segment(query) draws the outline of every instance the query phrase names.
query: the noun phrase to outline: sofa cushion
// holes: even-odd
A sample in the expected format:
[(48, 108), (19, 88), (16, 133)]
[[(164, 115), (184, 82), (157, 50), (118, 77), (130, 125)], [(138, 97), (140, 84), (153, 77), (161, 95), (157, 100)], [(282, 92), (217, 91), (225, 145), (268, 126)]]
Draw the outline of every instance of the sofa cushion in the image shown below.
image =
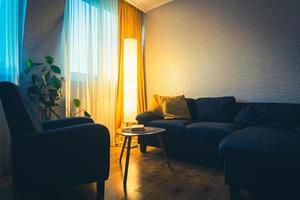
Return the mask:
[(240, 128), (238, 125), (230, 123), (212, 122), (196, 122), (198, 123), (193, 123), (187, 126), (186, 129), (186, 135), (192, 137), (207, 139), (217, 140), (221, 140), (232, 133), (234, 131), (239, 129)]
[(239, 124), (247, 126), (252, 126), (273, 127), (295, 127), (299, 123), (300, 117), (300, 105), (296, 104), (289, 104), (269, 103), (252, 103), (242, 108), (235, 118), (234, 121)]
[(182, 96), (174, 97), (171, 98), (171, 97), (163, 99), (161, 107), (164, 118), (165, 119), (191, 119), (187, 102), (183, 94)]
[(296, 127), (296, 131), (300, 134), (300, 125)]
[(195, 101), (195, 105), (197, 114), (197, 120), (200, 121), (205, 121), (224, 122), (232, 122), (236, 113), (235, 104), (236, 106), (236, 101), (234, 97), (218, 97), (216, 98), (199, 98)]
[(154, 120), (150, 122), (147, 125), (155, 127), (158, 127), (166, 129), (167, 134), (175, 134), (180, 135), (185, 133), (185, 127), (192, 122), (189, 120)]
[(266, 167), (284, 166), (300, 164), (300, 134), (293, 130), (287, 129), (280, 129), (261, 127), (247, 127), (247, 128), (239, 130), (235, 132), (223, 140), (219, 148), (219, 152), (221, 156), (225, 159), (233, 160), (253, 165), (255, 166)]
[[(184, 95), (174, 96), (162, 96), (154, 94), (150, 102), (149, 111), (157, 115), (158, 116), (165, 117), (169, 117), (168, 114), (164, 113), (163, 108), (164, 101), (165, 102), (170, 102), (170, 100), (173, 104), (172, 108), (173, 107), (175, 102), (178, 103), (175, 105), (179, 105), (177, 104), (180, 103), (180, 106), (179, 106), (181, 110), (180, 113), (184, 115), (184, 116), (180, 118), (190, 119), (190, 116), (188, 106)], [(178, 113), (179, 112), (173, 109), (171, 110), (175, 111), (177, 115)]]
[(163, 117), (161, 107), (161, 103), (160, 96), (155, 94), (154, 94), (151, 99), (149, 107), (149, 112), (151, 112), (160, 117)]
[(191, 98), (186, 98), (186, 100), (188, 107), (190, 113), (191, 119), (196, 121), (196, 113), (195, 104), (195, 100)]

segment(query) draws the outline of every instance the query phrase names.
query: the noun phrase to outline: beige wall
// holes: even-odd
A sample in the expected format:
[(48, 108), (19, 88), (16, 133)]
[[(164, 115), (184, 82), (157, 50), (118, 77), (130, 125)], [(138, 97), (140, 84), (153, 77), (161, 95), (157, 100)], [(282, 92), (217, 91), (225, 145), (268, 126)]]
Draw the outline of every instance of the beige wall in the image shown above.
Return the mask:
[(175, 1), (147, 13), (145, 19), (145, 58), (147, 91), (148, 99), (152, 94), (171, 95), (184, 94), (189, 97), (216, 96), (234, 95), (239, 101), (274, 102), (287, 102), (300, 103), (300, 11), (300, 1), (295, 0), (185, 0), (175, 0)]

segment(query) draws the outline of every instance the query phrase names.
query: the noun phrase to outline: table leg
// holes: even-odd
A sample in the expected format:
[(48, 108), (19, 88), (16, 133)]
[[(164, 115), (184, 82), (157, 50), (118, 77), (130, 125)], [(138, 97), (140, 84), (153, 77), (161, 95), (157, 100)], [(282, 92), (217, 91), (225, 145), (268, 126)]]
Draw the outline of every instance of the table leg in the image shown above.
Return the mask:
[[(127, 182), (128, 169), (129, 165), (130, 153), (130, 149), (132, 148), (127, 148), (126, 161), (125, 166), (125, 170), (123, 184), (125, 187)], [(131, 141), (132, 137), (130, 136), (128, 136), (128, 147), (132, 146), (131, 145)]]
[(120, 163), (122, 160), (123, 155), (124, 151), (127, 141), (128, 137), (126, 135), (123, 143), (121, 152), (119, 160)]
[(163, 145), (163, 141), (160, 134), (157, 134), (157, 137), (160, 144), (160, 146), (162, 150), (167, 163), (170, 168), (170, 165), (167, 154), (165, 148), (164, 143)]

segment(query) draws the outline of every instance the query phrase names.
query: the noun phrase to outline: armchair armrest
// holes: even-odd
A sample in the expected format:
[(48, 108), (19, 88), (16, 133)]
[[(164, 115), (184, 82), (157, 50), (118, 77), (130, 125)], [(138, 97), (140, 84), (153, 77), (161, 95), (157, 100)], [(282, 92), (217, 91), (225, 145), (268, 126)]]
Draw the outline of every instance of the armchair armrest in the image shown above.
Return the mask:
[(90, 177), (102, 177), (106, 179), (108, 178), (109, 170), (110, 138), (108, 129), (104, 126), (99, 124), (83, 124), (62, 128), (49, 130), (26, 136), (13, 139), (12, 144), (13, 156), (13, 170), (16, 176), (24, 173), (28, 174), (32, 173), (43, 176), (46, 174), (50, 177), (64, 176), (69, 177), (74, 177), (75, 174), (81, 174), (84, 172), (85, 176)]
[(70, 118), (67, 118), (63, 119), (53, 120), (47, 121), (42, 123), (44, 130), (48, 130), (60, 128), (71, 126), (83, 124), (90, 123), (94, 123), (94, 122), (92, 118), (84, 117), (74, 117)]
[(136, 116), (136, 120), (137, 120), (139, 124), (146, 124), (150, 122), (150, 121), (163, 119), (163, 117), (157, 115), (151, 112), (144, 112)]

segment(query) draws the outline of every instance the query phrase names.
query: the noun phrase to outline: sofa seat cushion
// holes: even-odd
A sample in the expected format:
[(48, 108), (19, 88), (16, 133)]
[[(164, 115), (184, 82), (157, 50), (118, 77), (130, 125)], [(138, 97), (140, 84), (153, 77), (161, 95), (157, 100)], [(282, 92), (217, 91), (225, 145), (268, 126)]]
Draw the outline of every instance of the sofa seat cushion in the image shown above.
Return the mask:
[(187, 126), (186, 129), (186, 134), (187, 136), (201, 138), (206, 139), (221, 140), (232, 133), (234, 131), (239, 129), (240, 128), (238, 125), (231, 123), (211, 122), (196, 122), (198, 123), (193, 123)]
[(159, 127), (162, 128), (166, 129), (167, 134), (174, 134), (181, 135), (185, 133), (185, 127), (192, 122), (189, 120), (181, 120), (177, 119), (179, 120), (154, 120), (148, 123), (147, 126)]
[(219, 148), (219, 152), (220, 156), (226, 160), (230, 160), (237, 161), (249, 164), (256, 166), (256, 165), (268, 167), (277, 167), (281, 166), (285, 167), (290, 166), (299, 166), (300, 162), (300, 134), (294, 130), (284, 129), (280, 129), (260, 127), (247, 127), (247, 128), (239, 130), (235, 132), (222, 141)]

